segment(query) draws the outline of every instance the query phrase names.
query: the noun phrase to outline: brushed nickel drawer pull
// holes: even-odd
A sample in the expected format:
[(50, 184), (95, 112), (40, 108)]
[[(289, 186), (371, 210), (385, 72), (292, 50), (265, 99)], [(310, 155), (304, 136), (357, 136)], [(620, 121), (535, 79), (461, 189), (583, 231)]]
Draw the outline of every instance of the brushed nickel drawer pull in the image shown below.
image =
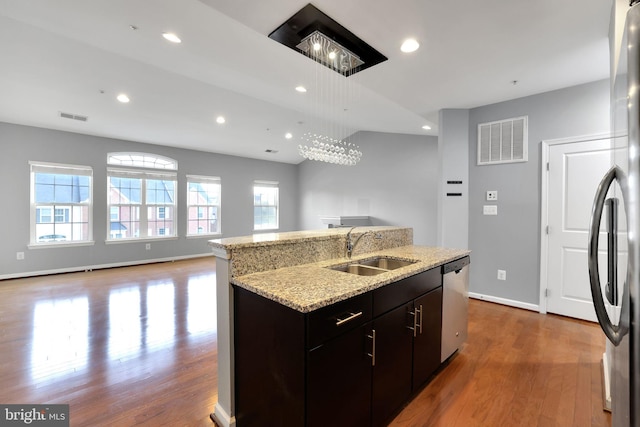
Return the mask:
[(367, 338), (370, 338), (372, 341), (372, 353), (367, 353), (368, 356), (372, 358), (372, 366), (376, 367), (375, 366), (376, 358), (376, 331), (377, 330), (373, 329), (371, 335), (367, 335)]
[(349, 316), (343, 319), (337, 318), (336, 321), (336, 326), (339, 326), (343, 324), (359, 317), (364, 313), (361, 310), (360, 312), (354, 313), (349, 312)]
[(414, 339), (417, 335), (417, 332), (419, 327), (418, 320), (418, 315), (421, 311), (418, 309), (413, 310), (415, 311), (411, 311), (407, 314), (413, 316), (413, 327), (409, 326), (406, 326), (406, 328), (412, 331)]

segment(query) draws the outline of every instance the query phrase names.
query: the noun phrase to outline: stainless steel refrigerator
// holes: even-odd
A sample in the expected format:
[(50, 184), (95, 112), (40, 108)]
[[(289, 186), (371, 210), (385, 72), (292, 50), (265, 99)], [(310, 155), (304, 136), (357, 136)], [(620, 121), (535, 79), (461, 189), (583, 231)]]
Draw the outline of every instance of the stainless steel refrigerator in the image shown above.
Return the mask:
[(592, 295), (598, 320), (608, 340), (606, 358), (611, 364), (611, 400), (613, 427), (640, 427), (640, 2), (633, 0), (627, 14), (625, 28), (615, 75), (612, 94), (612, 108), (613, 146), (610, 169), (598, 187), (592, 211), (588, 251), (588, 264)]

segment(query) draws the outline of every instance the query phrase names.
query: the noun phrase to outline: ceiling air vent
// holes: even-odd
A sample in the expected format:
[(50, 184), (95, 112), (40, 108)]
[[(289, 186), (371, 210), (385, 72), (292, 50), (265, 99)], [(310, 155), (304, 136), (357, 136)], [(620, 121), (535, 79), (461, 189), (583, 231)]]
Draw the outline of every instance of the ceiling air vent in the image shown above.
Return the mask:
[(61, 112), (60, 113), (60, 117), (74, 120), (86, 122), (88, 119), (88, 117), (86, 116), (78, 115), (69, 113)]
[(519, 162), (526, 162), (528, 159), (528, 116), (514, 118), (492, 122), (478, 124), (478, 138), (477, 161), (477, 165), (484, 165)]

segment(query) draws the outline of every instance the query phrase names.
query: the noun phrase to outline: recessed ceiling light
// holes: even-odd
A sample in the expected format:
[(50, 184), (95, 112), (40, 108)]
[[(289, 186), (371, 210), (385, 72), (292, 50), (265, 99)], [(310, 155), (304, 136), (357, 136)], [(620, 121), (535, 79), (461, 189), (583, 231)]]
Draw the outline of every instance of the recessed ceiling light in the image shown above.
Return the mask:
[(413, 39), (414, 38), (409, 38), (404, 41), (401, 46), (401, 51), (406, 53), (410, 53), (416, 51), (419, 47), (420, 46), (417, 40)]
[(128, 103), (130, 100), (128, 96), (126, 94), (122, 93), (117, 96), (117, 100), (122, 103)]
[(331, 51), (333, 52), (330, 52), (328, 56), (329, 56), (330, 59), (335, 59), (337, 55), (335, 51)]
[(292, 139), (293, 135), (290, 133), (286, 133), (285, 136), (286, 139)]
[(163, 33), (162, 36), (167, 40), (173, 43), (181, 43), (181, 40), (176, 34), (172, 33)]
[(216, 118), (216, 122), (219, 124), (223, 124), (227, 121), (226, 120), (223, 116), (219, 116)]
[(432, 129), (431, 126), (427, 125), (423, 125), (425, 126), (422, 126), (422, 129), (426, 130), (430, 130)]
[(301, 93), (303, 93), (307, 92), (307, 89), (303, 86), (298, 86), (294, 89), (297, 91)]

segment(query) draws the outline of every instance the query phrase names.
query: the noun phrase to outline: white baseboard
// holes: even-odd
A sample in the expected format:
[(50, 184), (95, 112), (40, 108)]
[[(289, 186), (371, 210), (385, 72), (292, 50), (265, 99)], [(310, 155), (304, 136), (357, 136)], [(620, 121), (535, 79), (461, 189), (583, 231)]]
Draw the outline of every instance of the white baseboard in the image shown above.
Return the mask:
[(472, 298), (491, 302), (514, 307), (534, 311), (539, 312), (539, 305), (513, 300), (498, 297), (471, 292), (467, 293), (471, 299)]
[(0, 280), (13, 279), (46, 275), (69, 273), (102, 269), (120, 267), (139, 265), (155, 263), (176, 261), (195, 258), (214, 256), (212, 252), (206, 252), (208, 253), (172, 257), (142, 260), (130, 261), (117, 263), (103, 264), (87, 266), (81, 266), (57, 269), (37, 271), (24, 272), (4, 275), (0, 275)]
[(231, 417), (218, 402), (216, 404), (214, 409), (214, 413), (211, 414), (210, 417), (218, 427), (236, 427), (236, 422), (235, 417)]

